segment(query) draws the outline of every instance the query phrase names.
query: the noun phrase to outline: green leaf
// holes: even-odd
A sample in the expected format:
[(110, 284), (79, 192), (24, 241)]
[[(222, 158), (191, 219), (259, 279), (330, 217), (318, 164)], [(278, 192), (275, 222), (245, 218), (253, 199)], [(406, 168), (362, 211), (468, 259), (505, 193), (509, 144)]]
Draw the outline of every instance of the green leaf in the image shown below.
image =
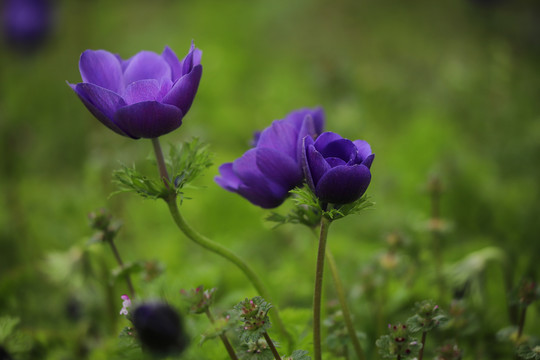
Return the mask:
[(4, 317), (0, 317), (0, 344), (4, 343), (7, 337), (9, 337), (13, 332), (13, 331), (20, 321), (20, 319), (18, 318), (7, 316), (2, 316)]

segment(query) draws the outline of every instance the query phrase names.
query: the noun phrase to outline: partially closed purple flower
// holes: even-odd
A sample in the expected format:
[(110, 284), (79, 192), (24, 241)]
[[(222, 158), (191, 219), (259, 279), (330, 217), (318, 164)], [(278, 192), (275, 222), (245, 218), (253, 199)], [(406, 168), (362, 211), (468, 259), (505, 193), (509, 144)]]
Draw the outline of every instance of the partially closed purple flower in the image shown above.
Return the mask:
[(222, 164), (219, 169), (221, 176), (217, 176), (215, 180), (220, 186), (229, 191), (239, 194), (254, 204), (264, 208), (273, 208), (279, 206), (285, 199), (293, 188), (302, 184), (303, 178), (301, 165), (302, 141), (303, 137), (314, 138), (323, 131), (324, 123), (324, 114), (321, 108), (314, 109), (303, 109), (291, 112), (284, 119), (274, 121), (270, 127), (255, 135), (254, 143), (255, 147), (249, 150), (240, 158), (231, 163)]
[(304, 138), (302, 166), (309, 187), (322, 202), (336, 204), (346, 204), (357, 200), (364, 194), (370, 183), (371, 177), (370, 168), (374, 158), (369, 144), (362, 140), (351, 141), (331, 132), (325, 132), (314, 141), (309, 137)]
[(189, 52), (183, 60), (179, 61), (176, 55), (169, 47), (165, 47), (161, 55), (147, 51), (140, 52), (128, 60), (123, 60), (118, 56), (103, 50), (86, 50), (80, 57), (79, 67), (83, 82), (71, 86), (85, 105), (96, 118), (116, 133), (136, 139), (141, 138), (155, 138), (175, 130), (182, 124), (182, 119), (190, 108), (198, 88), (202, 72), (201, 58), (202, 52), (192, 44)]

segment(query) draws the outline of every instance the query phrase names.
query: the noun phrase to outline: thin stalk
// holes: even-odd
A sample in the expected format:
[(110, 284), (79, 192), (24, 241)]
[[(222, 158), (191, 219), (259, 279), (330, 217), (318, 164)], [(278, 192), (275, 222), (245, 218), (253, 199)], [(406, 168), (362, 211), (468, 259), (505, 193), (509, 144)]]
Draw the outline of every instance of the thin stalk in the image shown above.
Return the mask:
[(329, 248), (326, 255), (336, 289), (341, 307), (344, 319), (347, 329), (349, 336), (351, 340), (358, 359), (365, 360), (365, 356), (353, 325), (351, 314), (348, 306), (344, 289), (342, 282), (340, 278), (335, 260)]
[(322, 360), (321, 345), (321, 301), (325, 254), (327, 240), (328, 230), (332, 221), (328, 219), (322, 216), (321, 221), (319, 243), (318, 249), (315, 282), (313, 308), (313, 334), (314, 356), (314, 360)]
[(263, 335), (274, 356), (275, 359), (278, 360), (282, 360), (282, 359), (277, 350), (273, 342), (267, 332), (265, 331)]
[(418, 359), (418, 360), (422, 360), (423, 358), (423, 356), (425, 345), (427, 333), (426, 331), (423, 331), (422, 336), (421, 342), (422, 346), (419, 352)]
[(156, 158), (158, 165), (161, 180), (162, 180), (167, 188), (169, 187), (168, 182), (170, 179), (166, 166), (162, 150), (160, 145), (159, 138), (152, 138), (152, 143)]
[[(206, 249), (228, 260), (238, 267), (246, 276), (260, 295), (268, 302), (272, 302), (270, 294), (261, 280), (254, 271), (247, 263), (234, 253), (220, 244), (213, 241), (202, 235), (195, 230), (185, 221), (178, 208), (175, 194), (171, 193), (172, 195), (165, 199), (175, 223), (180, 230), (191, 240)], [(289, 346), (289, 350), (293, 349), (294, 341), (290, 333), (287, 331), (277, 308), (274, 303), (273, 310), (270, 315), (272, 322), (280, 333), (286, 340)], [(166, 186), (169, 179), (158, 138), (152, 140), (160, 174)]]
[[(225, 333), (219, 335), (229, 355), (232, 360), (238, 360), (238, 358), (236, 354)], [(205, 312), (210, 322), (213, 324), (215, 321), (208, 307)]]
[[(121, 258), (118, 250), (114, 242), (113, 235), (105, 234), (106, 241), (108, 242), (110, 246), (118, 264), (122, 269), (124, 268), (124, 264)], [(135, 298), (135, 292), (134, 287), (131, 280), (130, 275), (126, 273), (124, 276), (130, 293), (132, 299)]]
[(521, 311), (518, 327), (517, 341), (519, 341), (520, 338), (523, 332), (525, 322), (527, 306), (524, 306), (522, 312)]

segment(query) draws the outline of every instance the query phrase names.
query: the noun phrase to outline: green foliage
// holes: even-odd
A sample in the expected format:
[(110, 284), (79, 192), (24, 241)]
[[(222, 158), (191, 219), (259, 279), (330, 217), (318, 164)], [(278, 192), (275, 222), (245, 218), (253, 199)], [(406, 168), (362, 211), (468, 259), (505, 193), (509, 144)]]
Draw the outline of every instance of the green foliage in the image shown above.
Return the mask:
[(389, 334), (381, 337), (376, 341), (376, 345), (379, 349), (379, 354), (385, 359), (411, 359), (415, 358), (421, 348), (421, 344), (413, 337), (411, 337), (410, 332), (405, 325), (399, 324), (394, 325), (389, 325)]
[(406, 321), (409, 331), (413, 333), (422, 332), (428, 332), (444, 324), (448, 321), (448, 317), (434, 302), (429, 300), (424, 301), (416, 304), (415, 307), (415, 314)]
[(311, 358), (308, 354), (308, 351), (302, 350), (296, 350), (288, 357), (284, 357), (283, 360), (311, 360)]
[(179, 196), (181, 200), (185, 198), (184, 193), (184, 189), (203, 173), (203, 171), (212, 165), (212, 156), (208, 149), (208, 145), (202, 143), (196, 138), (189, 142), (186, 142), (177, 146), (170, 145), (168, 156), (165, 160), (171, 180), (164, 183), (163, 180), (156, 177), (149, 177), (139, 172), (134, 166), (130, 167), (123, 165), (121, 169), (113, 171), (113, 177), (120, 190), (116, 193), (123, 192), (134, 192), (143, 198), (152, 199), (167, 199), (172, 195)]
[(234, 308), (237, 312), (242, 322), (240, 329), (240, 339), (245, 342), (249, 343), (258, 341), (270, 327), (271, 325), (268, 313), (272, 306), (271, 304), (266, 302), (262, 297), (258, 296), (251, 299), (247, 298), (243, 301), (234, 306)]
[(529, 360), (540, 360), (540, 345), (532, 346), (528, 345), (522, 345), (518, 347), (517, 352), (518, 357), (522, 359)]
[(217, 338), (221, 335), (226, 333), (227, 331), (232, 330), (237, 328), (239, 320), (237, 314), (232, 313), (218, 318), (208, 326), (206, 330), (201, 334), (200, 345), (204, 344), (206, 341)]
[(246, 342), (241, 345), (239, 353), (239, 358), (242, 360), (271, 360), (275, 358), (268, 344), (264, 338), (260, 338), (259, 340)]
[(20, 320), (21, 319), (7, 316), (2, 316), (4, 317), (0, 317), (0, 344), (4, 343), (7, 338), (12, 334), (15, 328), (18, 324)]
[(181, 289), (181, 293), (183, 296), (184, 301), (188, 304), (190, 312), (196, 314), (201, 314), (206, 312), (214, 301), (214, 294), (217, 289), (216, 288), (206, 289), (206, 291), (202, 285), (198, 287), (189, 291)]
[(356, 214), (374, 205), (365, 194), (359, 199), (352, 203), (339, 205), (334, 204), (328, 205), (322, 204), (307, 184), (302, 187), (298, 187), (290, 191), (292, 200), (294, 207), (288, 214), (284, 215), (272, 212), (265, 220), (277, 223), (276, 227), (287, 223), (296, 224), (302, 224), (312, 228), (316, 227), (320, 223), (321, 215), (331, 220), (337, 220), (349, 215)]

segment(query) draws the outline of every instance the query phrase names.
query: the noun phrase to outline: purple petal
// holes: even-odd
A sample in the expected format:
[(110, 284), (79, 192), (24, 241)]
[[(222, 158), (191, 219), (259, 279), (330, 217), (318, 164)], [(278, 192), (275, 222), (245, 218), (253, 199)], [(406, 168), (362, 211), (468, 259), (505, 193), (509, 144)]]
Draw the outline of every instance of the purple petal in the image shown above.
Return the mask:
[(114, 120), (122, 129), (126, 129), (133, 137), (155, 138), (173, 131), (181, 125), (183, 115), (181, 110), (175, 106), (163, 104), (153, 101), (145, 101), (126, 106), (120, 109), (116, 112)]
[(327, 157), (329, 158), (325, 158), (326, 162), (330, 165), (331, 168), (338, 166), (344, 165), (348, 164), (345, 161), (339, 158), (335, 157)]
[(182, 75), (185, 75), (192, 71), (192, 70), (195, 66), (200, 65), (200, 63), (202, 56), (202, 51), (198, 49), (195, 48), (193, 40), (189, 51), (185, 58), (182, 61)]
[(337, 140), (344, 139), (339, 134), (331, 132), (324, 132), (318, 136), (315, 142), (315, 146), (317, 150), (321, 150), (325, 148), (329, 143)]
[(363, 160), (361, 164), (369, 168), (371, 168), (371, 166), (375, 156), (375, 154), (371, 154)]
[(239, 194), (255, 205), (259, 206), (266, 209), (274, 208), (282, 204), (288, 195), (287, 191), (278, 187), (274, 186), (273, 187), (266, 183), (262, 183), (257, 186), (252, 187), (242, 184), (239, 188), (237, 192)]
[(174, 84), (172, 88), (163, 99), (164, 103), (173, 105), (179, 107), (182, 111), (184, 115), (189, 111), (197, 91), (202, 74), (202, 66), (197, 64), (190, 73), (182, 77)]
[(281, 185), (289, 190), (293, 189), (296, 186), (300, 185), (302, 181), (302, 172), (300, 166), (292, 158), (277, 150), (268, 148), (259, 148), (256, 149), (256, 163), (259, 170), (271, 181)]
[(132, 83), (128, 85), (124, 93), (123, 97), (127, 104), (131, 104), (139, 102), (148, 101), (156, 101), (160, 91), (160, 86), (157, 80), (153, 79), (149, 79), (147, 80), (140, 80)]
[(330, 165), (327, 162), (322, 155), (315, 149), (314, 145), (308, 145), (306, 148), (306, 156), (308, 168), (308, 173), (305, 173), (308, 183), (313, 190), (316, 189), (317, 185), (321, 178), (325, 173), (331, 169)]
[(256, 164), (256, 149), (250, 149), (241, 158), (237, 159), (233, 162), (232, 170), (243, 183), (238, 187), (237, 192), (254, 204), (266, 208), (275, 207), (282, 203), (288, 194), (288, 189), (281, 185), (270, 181), (258, 168)]
[(350, 140), (346, 139), (337, 139), (339, 140), (332, 141), (326, 144), (324, 147), (318, 146), (317, 141), (315, 142), (315, 146), (317, 149), (325, 158), (332, 157), (340, 158), (346, 162), (356, 159), (357, 155), (357, 151), (356, 147)]
[(356, 140), (352, 142), (354, 143), (354, 144), (358, 150), (358, 156), (360, 159), (360, 161), (362, 161), (372, 154), (372, 151), (370, 146), (369, 143), (363, 140)]
[(120, 63), (116, 56), (104, 50), (86, 50), (81, 55), (79, 63), (79, 68), (83, 82), (94, 84), (117, 93), (121, 93), (124, 87), (121, 64)]
[(89, 111), (100, 121), (106, 126), (117, 133), (121, 135), (132, 137), (129, 133), (116, 124), (114, 120), (114, 115), (117, 109), (126, 105), (125, 101), (117, 94), (111, 91), (93, 84), (85, 83), (81, 83), (76, 85), (70, 85), (77, 94)]
[(153, 52), (147, 51), (142, 51), (131, 58), (129, 63), (124, 72), (125, 83), (128, 84), (140, 80), (151, 79), (155, 79), (159, 81), (164, 78), (168, 79), (172, 79), (171, 70), (168, 63), (159, 55)]
[(297, 141), (298, 131), (290, 124), (283, 120), (275, 120), (271, 126), (262, 131), (262, 132), (257, 143), (257, 148), (268, 148), (277, 150), (287, 155), (296, 161), (297, 159)]
[(182, 76), (182, 67), (180, 62), (174, 51), (167, 46), (166, 46), (161, 56), (167, 62), (171, 69), (172, 78), (170, 79), (174, 82)]
[(344, 204), (352, 202), (358, 199), (364, 194), (368, 187), (371, 179), (371, 174), (368, 168), (363, 165), (354, 165), (352, 166), (337, 166), (326, 173), (320, 180), (316, 187), (315, 193), (321, 201), (334, 204)]
[(219, 171), (221, 176), (216, 176), (214, 179), (218, 185), (227, 190), (232, 192), (236, 192), (241, 183), (240, 179), (238, 177), (233, 170), (233, 163), (226, 163), (219, 166)]

